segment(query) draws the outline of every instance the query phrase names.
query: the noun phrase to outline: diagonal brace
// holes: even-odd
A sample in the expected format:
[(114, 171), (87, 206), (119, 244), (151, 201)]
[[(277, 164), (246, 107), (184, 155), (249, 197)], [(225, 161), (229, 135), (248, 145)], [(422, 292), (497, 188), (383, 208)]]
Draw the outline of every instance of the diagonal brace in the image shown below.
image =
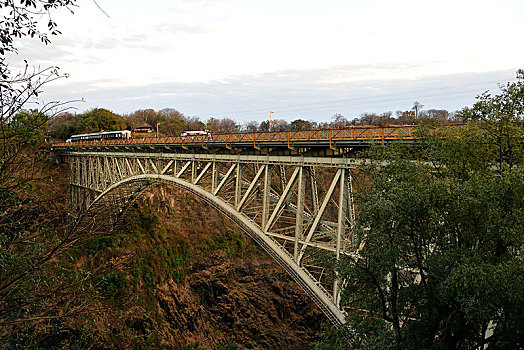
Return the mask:
[(215, 194), (215, 197), (218, 193), (226, 183), (229, 178), (229, 177), (235, 168), (237, 164), (238, 163), (233, 163), (232, 165), (222, 180), (217, 187), (213, 193), (214, 196)]
[[(319, 224), (325, 210), (327, 206), (339, 180), (341, 176), (341, 169), (338, 169), (336, 174), (325, 196), (321, 206), (318, 212), (315, 217), (312, 225), (305, 239), (305, 242), (308, 243), (310, 242), (313, 235)], [(307, 246), (303, 245), (301, 249), (297, 260), (297, 264), (299, 264), (305, 252)]]
[(289, 200), (296, 183), (297, 176), (299, 172), (300, 167), (296, 167), (294, 171), (282, 194), (265, 227), (263, 228), (265, 232), (269, 231), (275, 220), (282, 210), (283, 207)]
[(262, 165), (264, 166), (261, 166), (247, 190), (237, 207), (237, 211), (241, 211), (248, 198), (249, 198), (255, 186), (258, 182), (265, 169), (267, 165)]
[(205, 174), (209, 168), (210, 168), (213, 163), (211, 162), (209, 162), (204, 168), (195, 180), (194, 183), (195, 185), (198, 184), (198, 183)]

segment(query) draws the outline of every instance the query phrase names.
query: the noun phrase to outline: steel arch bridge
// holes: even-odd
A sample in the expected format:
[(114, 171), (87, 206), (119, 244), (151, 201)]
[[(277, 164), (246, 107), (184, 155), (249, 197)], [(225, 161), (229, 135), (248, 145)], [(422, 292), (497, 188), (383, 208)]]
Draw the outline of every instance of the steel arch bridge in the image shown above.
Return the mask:
[(232, 220), (248, 234), (272, 257), (279, 263), (334, 323), (344, 323), (345, 316), (340, 307), (340, 296), (341, 282), (337, 278), (331, 263), (326, 262), (326, 256), (336, 259), (342, 254), (351, 254), (355, 249), (351, 230), (354, 214), (351, 196), (352, 170), (357, 164), (346, 158), (323, 158), (283, 156), (197, 154), (75, 151), (61, 153), (70, 166), (70, 180), (69, 205), (78, 229), (107, 234), (117, 230), (122, 217), (136, 198), (151, 185), (159, 183), (171, 185), (192, 193), (210, 204)]
[(356, 149), (369, 146), (372, 142), (414, 142), (413, 126), (403, 128), (368, 128), (288, 133), (254, 133), (205, 136), (99, 141), (53, 144), (51, 149), (70, 165), (70, 182), (69, 205), (76, 230), (106, 234), (117, 231), (127, 210), (136, 198), (151, 185), (159, 183), (171, 185), (192, 193), (207, 202), (234, 221), (283, 267), (298, 284), (316, 303), (333, 323), (345, 323), (345, 315), (340, 306), (340, 292), (344, 282), (337, 277), (333, 263), (342, 255), (355, 255), (358, 249), (353, 230), (355, 212), (352, 199), (352, 182), (355, 169), (359, 164), (347, 156)]

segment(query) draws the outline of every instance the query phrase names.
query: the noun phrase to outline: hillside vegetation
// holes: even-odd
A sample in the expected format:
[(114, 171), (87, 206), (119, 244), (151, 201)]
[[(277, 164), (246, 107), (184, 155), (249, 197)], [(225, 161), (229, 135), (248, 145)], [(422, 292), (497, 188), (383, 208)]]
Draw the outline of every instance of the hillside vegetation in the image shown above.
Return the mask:
[(91, 319), (91, 332), (96, 338), (95, 343), (110, 348), (122, 346), (153, 347), (201, 349), (214, 348), (289, 348), (294, 349), (311, 348), (324, 317), (312, 302), (282, 270), (243, 233), (225, 217), (205, 203), (178, 189), (160, 186), (146, 193), (126, 217), (126, 230), (117, 236), (100, 238), (79, 251), (96, 258), (90, 262), (98, 265), (104, 263), (114, 265), (113, 270), (98, 278), (94, 285), (103, 297), (101, 304), (106, 308)]

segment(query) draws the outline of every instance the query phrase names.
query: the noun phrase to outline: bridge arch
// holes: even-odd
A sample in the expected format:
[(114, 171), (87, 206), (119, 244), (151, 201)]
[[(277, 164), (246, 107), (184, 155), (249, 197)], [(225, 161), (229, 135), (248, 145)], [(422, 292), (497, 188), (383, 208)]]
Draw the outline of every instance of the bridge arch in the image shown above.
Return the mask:
[[(336, 158), (252, 155), (179, 153), (139, 152), (110, 152), (102, 150), (70, 152), (63, 155), (70, 166), (70, 180), (69, 211), (78, 232), (103, 234), (117, 230), (127, 210), (146, 188), (155, 183), (162, 183), (177, 187), (194, 195), (209, 203), (232, 220), (250, 236), (283, 267), (329, 318), (333, 323), (345, 323), (344, 313), (340, 307), (340, 291), (343, 281), (339, 280), (332, 264), (319, 258), (318, 253), (327, 254), (337, 259), (343, 254), (352, 254), (355, 250), (352, 228), (354, 213), (351, 195), (352, 168), (356, 166), (355, 161), (348, 158)], [(104, 220), (96, 219), (101, 212), (104, 216)]]
[(205, 201), (230, 219), (246, 233), (276, 261), (296, 282), (328, 317), (333, 323), (345, 323), (345, 315), (325, 292), (320, 288), (314, 278), (298, 265), (288, 253), (284, 251), (267, 236), (262, 229), (228, 202), (204, 189), (186, 180), (169, 175), (153, 174), (140, 174), (125, 178), (113, 183), (100, 193), (96, 197), (86, 210), (83, 217), (89, 218), (90, 211), (99, 211), (101, 206), (107, 208), (106, 200), (112, 196), (117, 196), (120, 200), (121, 208), (112, 208), (111, 212), (117, 212), (118, 216), (108, 222), (112, 226), (121, 219), (131, 205), (146, 189), (155, 184), (166, 184), (188, 192)]

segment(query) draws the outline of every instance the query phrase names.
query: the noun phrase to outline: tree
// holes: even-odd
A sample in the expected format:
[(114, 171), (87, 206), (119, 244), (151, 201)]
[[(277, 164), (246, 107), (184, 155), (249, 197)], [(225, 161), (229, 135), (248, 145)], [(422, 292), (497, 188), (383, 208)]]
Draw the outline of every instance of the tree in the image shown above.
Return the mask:
[(517, 70), (517, 81), (513, 83), (500, 84), (501, 93), (492, 97), (488, 91), (481, 94), (472, 108), (465, 108), (457, 114), (458, 118), (476, 123), (482, 129), (486, 136), (485, 140), (490, 144), (490, 154), (487, 156), (496, 160), (500, 169), (506, 166), (512, 167), (522, 162), (523, 153), (522, 155), (523, 146), (522, 139), (524, 112), (524, 69)]
[(259, 123), (255, 121), (251, 121), (244, 123), (243, 128), (242, 126), (243, 131), (251, 132), (255, 132), (259, 130)]
[(190, 117), (186, 118), (186, 130), (203, 130), (205, 126), (205, 124), (201, 121), (199, 117), (193, 116), (194, 117)]
[(106, 109), (96, 108), (83, 114), (78, 117), (78, 123), (76, 127), (78, 133), (89, 133), (105, 131), (112, 131), (121, 130), (125, 129), (126, 125), (122, 117)]
[(226, 133), (237, 132), (239, 131), (239, 127), (235, 121), (229, 118), (215, 119), (217, 118), (210, 118), (206, 123), (206, 128), (212, 132), (219, 133)]
[(407, 125), (414, 124), (415, 122), (415, 112), (411, 111), (396, 111), (395, 113), (397, 117), (397, 124), (402, 125)]
[[(61, 77), (58, 67), (38, 68), (31, 69), (25, 60), (25, 67), (22, 71), (13, 73), (10, 69), (5, 57), (6, 53), (17, 53), (16, 39), (26, 36), (39, 38), (45, 44), (49, 43), (48, 33), (52, 35), (59, 34), (56, 23), (51, 19), (51, 13), (58, 8), (67, 8), (71, 10), (77, 0), (58, 0), (54, 1), (36, 0), (26, 0), (19, 3), (13, 0), (1, 0), (0, 9), (5, 9), (3, 17), (0, 23), (0, 96), (2, 109), (0, 123), (8, 122), (12, 118), (29, 102), (39, 102), (37, 98), (43, 86)], [(53, 112), (64, 105), (58, 103), (51, 103), (41, 106), (41, 112)], [(44, 16), (48, 16), (47, 31), (38, 29), (38, 22)]]
[(184, 114), (177, 110), (173, 108), (165, 108), (159, 111), (158, 110), (158, 114), (162, 115), (168, 118), (175, 119), (183, 119), (185, 118)]
[[(6, 0), (0, 1), (3, 17), (0, 23), (0, 103), (1, 107), (0, 126), (0, 348), (35, 346), (32, 342), (38, 334), (36, 323), (62, 319), (82, 308), (87, 296), (79, 297), (78, 289), (87, 279), (74, 265), (73, 261), (59, 258), (60, 254), (71, 248), (80, 237), (66, 230), (63, 207), (65, 203), (65, 186), (59, 182), (61, 169), (50, 167), (51, 162), (46, 137), (47, 125), (50, 120), (64, 110), (65, 104), (60, 102), (44, 103), (38, 98), (43, 87), (62, 76), (56, 67), (30, 69), (28, 62), (20, 72), (12, 72), (5, 57), (7, 52), (16, 53), (17, 39), (23, 36), (36, 37), (45, 44), (49, 43), (48, 34), (54, 35), (60, 33), (50, 15), (58, 8), (69, 8), (75, 4), (75, 0), (27, 0), (22, 1)], [(48, 17), (47, 30), (40, 30), (38, 22)], [(30, 110), (24, 109), (29, 103), (40, 108)]]
[(158, 122), (160, 122), (164, 120), (164, 116), (163, 115), (156, 112), (155, 110), (151, 109), (146, 109), (144, 110), (138, 110), (132, 113), (131, 116), (140, 120), (153, 126), (154, 125)]
[(292, 131), (309, 130), (313, 129), (313, 124), (311, 121), (307, 121), (302, 119), (296, 119), (290, 123), (290, 128)]
[(180, 115), (174, 114), (170, 115), (167, 120), (159, 124), (159, 134), (162, 136), (178, 136), (182, 131), (187, 130), (185, 117), (180, 113)]
[(429, 110), (424, 110), (419, 113), (419, 118), (423, 120), (428, 120), (437, 124), (444, 124), (449, 122), (449, 118), (451, 114), (446, 110), (428, 109)]
[(268, 132), (270, 129), (270, 121), (268, 120), (264, 120), (266, 121), (262, 121), (259, 126), (259, 130), (264, 132)]
[(424, 105), (421, 104), (417, 101), (415, 101), (412, 108), (411, 108), (415, 113), (415, 118), (417, 118), (419, 117), (419, 113), (421, 112)]
[(280, 120), (275, 120), (273, 123), (272, 130), (275, 131), (289, 131), (290, 129), (289, 123), (286, 120), (282, 119), (278, 119)]
[(332, 123), (333, 127), (338, 128), (342, 128), (349, 125), (349, 121), (341, 114), (338, 113), (333, 116), (333, 121)]
[(24, 36), (36, 37), (46, 44), (50, 43), (47, 32), (37, 29), (37, 21), (43, 16), (48, 15), (48, 20), (47, 26), (50, 34), (55, 35), (60, 34), (57, 28), (57, 24), (51, 19), (51, 12), (61, 7), (65, 7), (71, 10), (71, 7), (75, 6), (76, 0), (56, 0), (52, 1), (38, 0), (30, 0), (20, 1), (20, 4), (13, 0), (2, 0), (0, 3), (0, 9), (8, 9), (7, 14), (3, 16), (2, 25), (0, 32), (0, 55), (4, 55), (7, 52), (16, 52), (15, 39)]
[(519, 70), (516, 82), (500, 86), (503, 93), (493, 96), (487, 93), (481, 95), (473, 107), (463, 109), (460, 114), (472, 123), (456, 130), (453, 134), (446, 133), (431, 135), (420, 127), (422, 143), (416, 152), (396, 146), (386, 151), (370, 152), (369, 156), (378, 163), (362, 168), (357, 177), (357, 188), (354, 194), (358, 210), (355, 231), (360, 249), (356, 255), (344, 257), (339, 265), (339, 274), (345, 282), (342, 301), (348, 312), (348, 324), (331, 337), (327, 336), (319, 348), (339, 343), (339, 348), (392, 349), (430, 349), (522, 348), (524, 344), (524, 266), (522, 260), (524, 244), (524, 152), (522, 142), (524, 138), (524, 74)]
[(355, 121), (355, 125), (365, 125), (386, 126), (391, 124), (395, 124), (395, 120), (392, 116), (392, 112), (385, 112), (381, 114), (369, 113), (365, 113), (361, 115), (359, 119)]
[(77, 126), (79, 122), (78, 116), (68, 112), (63, 112), (65, 113), (61, 113), (54, 118), (48, 121), (49, 131), (49, 135), (51, 139), (64, 141), (70, 137), (71, 135), (78, 134)]

